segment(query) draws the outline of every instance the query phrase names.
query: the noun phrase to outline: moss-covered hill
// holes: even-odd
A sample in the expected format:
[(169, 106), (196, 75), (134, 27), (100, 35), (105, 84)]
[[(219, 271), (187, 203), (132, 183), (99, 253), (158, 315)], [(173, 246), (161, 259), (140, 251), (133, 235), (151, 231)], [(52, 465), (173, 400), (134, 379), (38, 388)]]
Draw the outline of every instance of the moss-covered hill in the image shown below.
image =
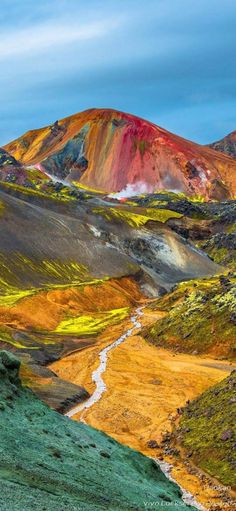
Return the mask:
[(195, 464), (225, 485), (236, 489), (236, 429), (235, 425), (236, 421), (236, 371), (233, 371), (230, 376), (204, 393), (185, 408), (180, 422), (180, 426), (176, 432), (177, 442), (181, 444), (186, 450)]
[(209, 279), (196, 280), (181, 284), (171, 293), (158, 300), (151, 306), (157, 310), (165, 311), (166, 315), (149, 328), (144, 331), (144, 335), (147, 340), (158, 346), (162, 346), (177, 350), (196, 354), (209, 353), (217, 357), (225, 357), (234, 358), (236, 353), (236, 278), (235, 274), (228, 274), (228, 276), (223, 275)]
[(193, 509), (182, 502), (180, 489), (166, 478), (154, 461), (118, 443), (104, 434), (82, 423), (76, 423), (56, 413), (43, 403), (29, 390), (22, 387), (19, 378), (19, 361), (10, 353), (4, 351), (0, 353), (0, 423), (1, 435), (0, 458), (0, 511), (67, 511), (132, 510), (144, 510), (147, 503), (155, 502), (155, 509), (160, 510), (167, 505), (170, 511), (178, 509), (185, 511)]

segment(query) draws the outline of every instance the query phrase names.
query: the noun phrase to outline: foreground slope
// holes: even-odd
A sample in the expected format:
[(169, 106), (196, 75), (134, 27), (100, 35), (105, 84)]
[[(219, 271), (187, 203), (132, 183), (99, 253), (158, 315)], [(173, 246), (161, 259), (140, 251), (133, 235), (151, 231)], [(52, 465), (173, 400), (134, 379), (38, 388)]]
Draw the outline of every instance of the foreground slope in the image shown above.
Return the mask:
[(236, 162), (231, 158), (209, 148), (191, 142), (173, 134), (149, 122), (129, 114), (107, 109), (91, 109), (63, 119), (50, 126), (36, 130), (30, 131), (18, 139), (6, 145), (5, 149), (22, 163), (29, 165), (36, 165), (39, 169), (63, 179), (74, 180), (91, 187), (109, 192), (121, 191), (130, 185), (135, 191), (152, 191), (156, 189), (162, 189), (182, 191), (190, 195), (201, 194), (206, 197), (221, 198), (233, 196), (236, 191)]
[(212, 476), (225, 485), (231, 487), (236, 491), (236, 432), (235, 427), (236, 405), (236, 371), (234, 371), (226, 379), (209, 389), (185, 407), (181, 417), (179, 426), (174, 435), (175, 441), (185, 449), (186, 454), (190, 454), (191, 460), (199, 467), (207, 472)]
[(167, 505), (170, 511), (177, 509), (189, 511), (194, 508), (186, 505), (182, 502), (180, 491), (176, 485), (168, 481), (154, 461), (116, 442), (107, 436), (82, 423), (77, 424), (51, 410), (30, 391), (22, 387), (19, 380), (19, 361), (7, 352), (0, 352), (0, 380), (1, 392), (0, 415), (1, 436), (0, 469), (0, 511), (29, 511), (33, 509), (37, 511), (58, 511), (91, 510), (96, 511), (107, 509), (114, 511), (142, 510), (146, 508), (146, 502), (155, 502), (155, 509), (160, 510)]

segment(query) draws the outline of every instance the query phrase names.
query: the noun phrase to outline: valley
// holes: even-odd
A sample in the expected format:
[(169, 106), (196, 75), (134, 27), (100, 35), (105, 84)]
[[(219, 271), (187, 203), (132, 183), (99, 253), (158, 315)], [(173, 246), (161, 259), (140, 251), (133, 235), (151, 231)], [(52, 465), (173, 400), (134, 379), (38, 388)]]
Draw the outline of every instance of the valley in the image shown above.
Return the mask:
[[(188, 141), (142, 119), (111, 109), (91, 109), (25, 134), (2, 148), (0, 154), (0, 380), (3, 391), (0, 406), (0, 422), (4, 431), (3, 450), (0, 455), (0, 484), (4, 490), (0, 509), (7, 510), (6, 494), (12, 490), (12, 511), (30, 511), (29, 493), (35, 509), (53, 511), (62, 498), (63, 511), (108, 509), (112, 511), (144, 510), (152, 501), (158, 511), (167, 505), (169, 510), (235, 511), (235, 418), (236, 262), (236, 244), (235, 157), (221, 152), (222, 144), (214, 149)], [(12, 455), (14, 447), (17, 453), (15, 465)]]
[(171, 463), (173, 476), (178, 483), (193, 495), (194, 499), (207, 508), (216, 504), (224, 509), (230, 509), (232, 505), (230, 491), (226, 504), (221, 500), (222, 488), (216, 489), (207, 476), (203, 482), (186, 467), (182, 459), (171, 449), (167, 450), (163, 438), (173, 430), (173, 425), (178, 418), (178, 409), (210, 387), (227, 377), (236, 366), (231, 362), (221, 361), (205, 356), (179, 354), (147, 344), (140, 334), (140, 328), (148, 325), (161, 318), (161, 314), (152, 312), (148, 305), (142, 309), (143, 316), (139, 317), (140, 327), (120, 344), (108, 351), (108, 358), (103, 374), (104, 385), (103, 392), (98, 395), (94, 375), (99, 366), (99, 357), (105, 346), (111, 346), (112, 339), (117, 337), (123, 329), (129, 327), (129, 323), (121, 329), (119, 325), (103, 333), (94, 347), (87, 348), (80, 352), (69, 355), (51, 365), (51, 369), (60, 377), (75, 383), (82, 383), (91, 394), (91, 398), (71, 410), (67, 415), (105, 432), (120, 442), (139, 451), (148, 456)]

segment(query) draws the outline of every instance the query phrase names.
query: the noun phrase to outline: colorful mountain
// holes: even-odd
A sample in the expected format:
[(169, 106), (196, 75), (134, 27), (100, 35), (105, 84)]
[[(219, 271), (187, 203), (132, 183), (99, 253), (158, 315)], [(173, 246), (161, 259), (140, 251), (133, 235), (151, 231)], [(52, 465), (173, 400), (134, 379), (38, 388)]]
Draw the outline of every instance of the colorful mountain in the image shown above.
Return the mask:
[(109, 109), (91, 109), (58, 121), (51, 125), (37, 130), (29, 131), (18, 139), (6, 145), (5, 149), (23, 164), (36, 166), (39, 170), (62, 179), (79, 182), (89, 187), (109, 192), (122, 192), (129, 195), (163, 189), (181, 192), (191, 195), (200, 194), (207, 198), (213, 198), (220, 199), (234, 196), (236, 192), (236, 164), (235, 160), (208, 147), (202, 146), (179, 137), (147, 121), (132, 115)]
[(222, 139), (218, 141), (212, 143), (207, 146), (217, 151), (222, 152), (230, 156), (235, 158), (236, 156), (236, 131), (233, 131), (233, 132), (229, 134)]

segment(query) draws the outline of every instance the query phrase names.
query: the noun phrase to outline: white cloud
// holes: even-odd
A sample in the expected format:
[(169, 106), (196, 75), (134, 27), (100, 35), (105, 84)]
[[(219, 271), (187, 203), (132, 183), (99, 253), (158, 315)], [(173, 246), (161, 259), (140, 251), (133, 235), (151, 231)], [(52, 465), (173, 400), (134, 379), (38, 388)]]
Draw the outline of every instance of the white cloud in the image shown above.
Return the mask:
[(115, 20), (107, 20), (80, 24), (56, 22), (46, 23), (39, 25), (35, 25), (29, 28), (17, 30), (13, 32), (1, 33), (0, 48), (0, 58), (1, 60), (19, 56), (24, 56), (28, 54), (35, 54), (40, 53), (48, 49), (53, 49), (55, 52), (55, 47), (61, 47), (82, 41), (94, 40), (102, 37), (113, 30), (118, 24), (118, 20), (114, 21)]

